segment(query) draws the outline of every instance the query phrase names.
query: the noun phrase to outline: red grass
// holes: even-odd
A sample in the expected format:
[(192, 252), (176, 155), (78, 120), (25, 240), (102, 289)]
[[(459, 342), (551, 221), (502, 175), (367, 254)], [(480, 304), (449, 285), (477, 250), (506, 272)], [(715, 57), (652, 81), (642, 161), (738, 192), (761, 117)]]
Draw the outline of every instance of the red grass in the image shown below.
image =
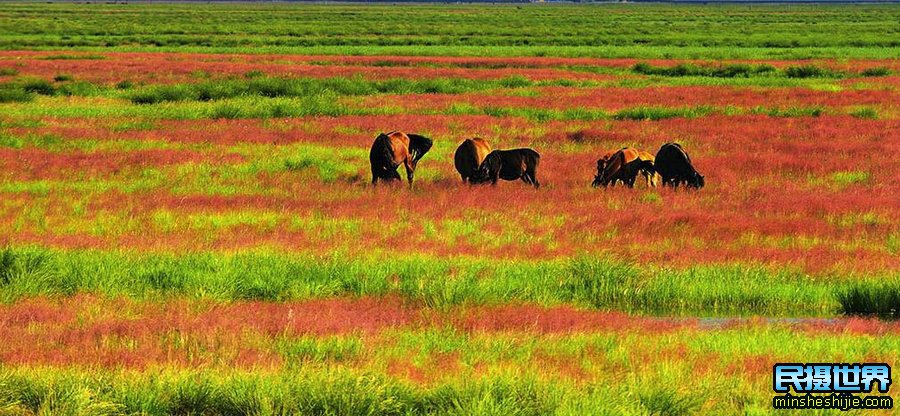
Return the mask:
[(653, 333), (670, 331), (694, 327), (696, 323), (691, 320), (681, 320), (632, 317), (618, 312), (599, 312), (575, 309), (567, 306), (550, 308), (543, 308), (532, 305), (471, 308), (460, 316), (455, 325), (467, 331), (492, 332), (499, 331), (527, 331), (543, 334), (604, 331)]
[[(276, 339), (303, 336), (324, 336), (347, 335), (362, 336), (367, 343), (390, 342), (388, 329), (401, 327), (409, 329), (452, 326), (459, 330), (479, 334), (524, 332), (539, 335), (590, 333), (640, 334), (647, 336), (675, 331), (732, 331), (732, 327), (700, 329), (695, 320), (685, 319), (631, 317), (624, 314), (581, 310), (565, 307), (542, 308), (534, 305), (513, 305), (490, 307), (469, 307), (447, 313), (439, 313), (406, 306), (398, 298), (325, 299), (287, 303), (243, 302), (216, 304), (203, 301), (172, 300), (159, 303), (78, 295), (57, 300), (33, 299), (0, 306), (0, 363), (10, 365), (34, 364), (41, 365), (142, 368), (162, 364), (186, 367), (217, 366), (240, 367), (279, 366), (281, 356), (269, 346)], [(900, 324), (853, 318), (842, 320), (824, 320), (784, 326), (813, 335), (820, 332), (878, 336), (900, 333)], [(459, 356), (436, 354), (422, 368), (405, 361), (389, 362), (388, 373), (420, 382), (439, 379), (442, 373), (459, 367)], [(657, 362), (661, 359), (681, 360), (689, 353), (682, 344), (645, 351)], [(576, 379), (583, 375), (579, 366), (553, 365), (559, 372)], [(535, 363), (558, 363), (552, 355), (538, 354)], [(742, 365), (737, 371), (759, 366), (760, 359)], [(743, 321), (742, 325), (766, 325)]]
[[(378, 96), (360, 100), (354, 106), (396, 105), (425, 112), (465, 101), (480, 107), (503, 106), (561, 109), (592, 107), (611, 111), (638, 106), (824, 106), (844, 111), (858, 105), (877, 107), (882, 120), (829, 115), (818, 117), (712, 116), (654, 121), (541, 122), (512, 117), (423, 115), (320, 117), (261, 120), (153, 120), (148, 130), (121, 130), (134, 120), (115, 118), (42, 118), (40, 127), (6, 128), (12, 136), (53, 135), (71, 143), (79, 140), (161, 142), (160, 149), (95, 151), (0, 148), (0, 182), (50, 181), (52, 186), (46, 195), (10, 191), (0, 193), (0, 243), (35, 244), (68, 248), (123, 248), (153, 251), (233, 250), (264, 246), (311, 254), (345, 253), (350, 256), (376, 252), (520, 259), (547, 259), (586, 253), (675, 266), (711, 262), (755, 262), (810, 271), (898, 271), (890, 245), (897, 233), (900, 170), (891, 155), (900, 153), (900, 121), (893, 118), (898, 100), (893, 77), (862, 79), (864, 83), (886, 81), (884, 89), (829, 92), (798, 88), (662, 87), (647, 88), (540, 88), (538, 97), (503, 96), (501, 92), (455, 95)], [(284, 71), (320, 76), (359, 73), (376, 78), (449, 76), (500, 77), (513, 72), (530, 77), (581, 77), (564, 67), (574, 65), (629, 67), (637, 60), (575, 58), (352, 57), (143, 53), (108, 53), (103, 60), (43, 60), (54, 52), (0, 52), (0, 57), (22, 64), (21, 74), (47, 76), (69, 71), (77, 78), (142, 76), (153, 82), (193, 79), (191, 73), (201, 69), (216, 77), (239, 74), (252, 69), (274, 74)], [(597, 157), (612, 149), (629, 146), (654, 152), (666, 141), (682, 142), (708, 183), (702, 191), (590, 189)], [(495, 188), (462, 186), (451, 161), (454, 144), (474, 135), (487, 138), (495, 148), (532, 147), (541, 152), (540, 191), (505, 181)], [(422, 160), (415, 189), (367, 186), (370, 173), (365, 154), (376, 132), (398, 129), (432, 136), (439, 145)], [(264, 170), (250, 178), (229, 176), (241, 165), (261, 160), (280, 167), (272, 152), (292, 143), (310, 143), (355, 152), (341, 163), (356, 163), (331, 183), (322, 183), (315, 168), (300, 171)], [(145, 168), (156, 168), (164, 178), (177, 178), (180, 164), (201, 163), (210, 166), (210, 181), (235, 187), (234, 195), (203, 189), (184, 195), (191, 181), (182, 181), (176, 194), (168, 182), (156, 189), (129, 191), (125, 185), (139, 180)], [(186, 225), (186, 216), (259, 210), (278, 217), (274, 226), (237, 225), (203, 229)], [(321, 229), (291, 226), (310, 217), (359, 222), (330, 236)], [(897, 67), (896, 61), (822, 61), (815, 64), (855, 70), (875, 66)], [(182, 220), (175, 229), (161, 230), (152, 224), (161, 209)], [(474, 235), (452, 236), (452, 221), (477, 224)], [(841, 171), (869, 175), (859, 183), (838, 183), (832, 176)], [(68, 184), (93, 186), (92, 181), (109, 183), (88, 194), (74, 194)], [(105, 232), (90, 226), (101, 222), (111, 225)], [(673, 65), (682, 61), (652, 61), (656, 65)], [(799, 64), (785, 61), (775, 66)]]
[(685, 62), (707, 65), (734, 63), (767, 63), (777, 67), (811, 64), (842, 70), (860, 71), (871, 67), (886, 66), (896, 71), (900, 67), (895, 60), (865, 60), (845, 61), (827, 60), (805, 61), (725, 61), (712, 63), (704, 61), (617, 59), (528, 57), (495, 58), (445, 57), (254, 55), (229, 55), (174, 53), (88, 53), (84, 55), (105, 57), (102, 59), (84, 59), (49, 60), (40, 58), (60, 54), (56, 52), (1, 51), (0, 59), (14, 60), (14, 67), (24, 75), (50, 79), (59, 74), (69, 74), (78, 79), (104, 83), (114, 83), (126, 79), (136, 82), (166, 83), (196, 81), (198, 71), (220, 76), (241, 76), (250, 71), (261, 71), (269, 75), (306, 77), (361, 76), (372, 79), (401, 78), (424, 79), (442, 77), (454, 77), (478, 79), (496, 79), (511, 76), (522, 76), (534, 80), (562, 79), (607, 80), (611, 76), (568, 70), (566, 66), (592, 66), (627, 68), (640, 61), (659, 66), (671, 66)]
[(72, 179), (79, 178), (102, 177), (128, 171), (132, 172), (149, 167), (160, 167), (191, 162), (212, 161), (220, 163), (236, 163), (242, 160), (241, 155), (231, 154), (226, 155), (208, 154), (201, 154), (195, 151), (183, 150), (153, 149), (122, 152), (94, 152), (70, 151), (65, 153), (55, 152), (32, 148), (17, 150), (0, 147), (0, 178), (8, 180)]
[[(139, 140), (166, 135), (173, 149), (93, 153), (0, 149), (0, 163), (8, 180), (89, 178), (111, 176), (127, 180), (146, 167), (160, 168), (186, 162), (204, 162), (215, 166), (252, 160), (253, 156), (232, 156), (228, 145), (250, 143), (263, 155), (270, 144), (305, 142), (366, 151), (373, 133), (401, 125), (432, 136), (447, 149), (466, 136), (486, 136), (496, 148), (533, 146), (543, 155), (538, 177), (545, 186), (537, 191), (504, 181), (496, 189), (462, 186), (452, 165), (452, 151), (434, 150), (423, 159), (419, 170), (439, 177), (431, 181), (420, 177), (412, 193), (401, 187), (368, 188), (368, 162), (360, 159), (356, 172), (333, 183), (321, 183), (314, 174), (281, 171), (259, 174), (252, 183), (240, 184), (254, 194), (220, 195), (174, 195), (167, 189), (123, 193), (113, 190), (87, 196), (87, 218), (99, 212), (124, 213), (147, 222), (156, 211), (164, 208), (176, 215), (258, 210), (302, 217), (324, 212), (331, 218), (360, 220), (352, 246), (343, 238), (322, 238), (318, 230), (292, 230), (283, 223), (273, 229), (244, 226), (214, 230), (179, 229), (163, 232), (147, 227), (114, 235), (62, 234), (15, 225), (32, 202), (47, 204), (46, 221), (63, 225), (70, 221), (74, 202), (63, 192), (38, 199), (8, 193), (9, 208), (0, 215), (1, 241), (29, 242), (61, 247), (125, 247), (150, 250), (227, 250), (265, 245), (313, 253), (328, 253), (338, 249), (361, 254), (376, 246), (391, 252), (490, 256), (500, 258), (551, 258), (585, 252), (612, 254), (641, 261), (678, 265), (708, 262), (753, 261), (776, 265), (788, 264), (809, 270), (896, 270), (897, 264), (882, 243), (896, 231), (898, 188), (890, 185), (900, 180), (900, 171), (888, 156), (900, 152), (900, 123), (896, 120), (864, 120), (846, 116), (823, 116), (816, 118), (773, 118), (765, 116), (716, 116), (648, 122), (634, 121), (537, 123), (515, 118), (428, 116), (405, 115), (272, 120), (174, 121), (161, 122), (155, 130), (116, 132), (106, 127), (119, 121), (46, 119), (46, 127), (17, 130), (17, 134), (58, 134), (69, 139)], [(653, 152), (666, 140), (683, 142), (699, 170), (707, 176), (707, 187), (698, 193), (657, 190), (659, 203), (644, 201), (646, 191), (620, 189), (598, 190), (589, 188), (597, 156), (626, 144)], [(446, 220), (470, 221), (473, 217), (485, 220), (478, 239), (456, 238), (435, 239), (421, 233), (426, 221), (439, 226)], [(858, 184), (838, 185), (830, 177), (841, 171), (868, 173), (868, 179)], [(516, 234), (530, 236), (530, 241), (513, 238), (503, 245), (481, 243)], [(862, 214), (875, 215), (876, 223), (841, 221)], [(207, 150), (196, 150), (195, 141), (215, 144)], [(397, 232), (387, 234), (381, 224), (396, 224)]]
[(68, 60), (45, 60), (39, 58), (47, 54), (36, 53), (25, 55), (1, 52), (0, 59), (13, 55), (17, 58), (15, 68), (23, 75), (51, 79), (58, 74), (68, 74), (79, 80), (110, 84), (125, 80), (141, 83), (197, 82), (210, 73), (215, 77), (240, 77), (251, 71), (260, 71), (270, 76), (325, 78), (330, 77), (352, 77), (359, 76), (369, 79), (407, 78), (414, 79), (448, 78), (497, 79), (515, 76), (522, 76), (536, 81), (558, 79), (591, 80), (610, 80), (611, 76), (553, 68), (545, 65), (525, 67), (489, 68), (401, 66), (368, 66), (357, 63), (349, 65), (323, 65), (319, 57), (231, 55), (207, 55), (164, 53), (103, 53), (104, 59)]
[(538, 89), (539, 95), (526, 97), (495, 95), (489, 93), (457, 94), (423, 94), (368, 97), (362, 101), (361, 108), (368, 108), (389, 103), (393, 106), (399, 106), (408, 111), (443, 111), (455, 104), (466, 104), (481, 108), (494, 107), (564, 109), (594, 108), (612, 111), (641, 106), (668, 107), (708, 106), (721, 107), (732, 106), (740, 108), (764, 107), (768, 108), (797, 106), (806, 107), (820, 106), (836, 108), (867, 105), (894, 106), (900, 101), (900, 94), (893, 90), (844, 90), (836, 92), (820, 91), (798, 88), (755, 88), (686, 86), (679, 87), (621, 88), (592, 88), (546, 87)]
[(33, 300), (0, 307), (0, 363), (9, 364), (37, 364), (140, 368), (163, 363), (182, 366), (226, 365), (247, 367), (277, 365), (281, 360), (275, 352), (252, 348), (255, 337), (293, 337), (301, 335), (328, 335), (352, 333), (372, 334), (389, 327), (411, 324), (417, 315), (417, 311), (404, 308), (397, 299), (363, 299), (355, 300), (333, 299), (281, 304), (250, 302), (219, 306), (200, 304), (202, 311), (195, 312), (196, 306), (179, 300), (161, 304), (99, 299), (87, 296), (77, 296), (59, 301)]

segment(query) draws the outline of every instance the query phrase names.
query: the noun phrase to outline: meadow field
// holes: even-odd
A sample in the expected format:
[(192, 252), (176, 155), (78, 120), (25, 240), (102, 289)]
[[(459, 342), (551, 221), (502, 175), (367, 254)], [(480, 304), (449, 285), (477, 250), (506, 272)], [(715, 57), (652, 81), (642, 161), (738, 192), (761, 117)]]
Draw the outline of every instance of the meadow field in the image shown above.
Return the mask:
[[(771, 414), (773, 364), (781, 362), (900, 362), (900, 164), (900, 5), (552, 5), (40, 4), (0, 2), (0, 415), (62, 414), (583, 415)], [(681, 142), (707, 183), (703, 190), (637, 187), (591, 188), (599, 156), (627, 145), (654, 153), (665, 142)], [(541, 153), (540, 190), (512, 181), (494, 187), (464, 185), (453, 166), (453, 153), (462, 140), (478, 136), (497, 148), (530, 147)], [(394, 130), (429, 136), (435, 145), (419, 163), (414, 186), (370, 186), (369, 148), (377, 134)]]

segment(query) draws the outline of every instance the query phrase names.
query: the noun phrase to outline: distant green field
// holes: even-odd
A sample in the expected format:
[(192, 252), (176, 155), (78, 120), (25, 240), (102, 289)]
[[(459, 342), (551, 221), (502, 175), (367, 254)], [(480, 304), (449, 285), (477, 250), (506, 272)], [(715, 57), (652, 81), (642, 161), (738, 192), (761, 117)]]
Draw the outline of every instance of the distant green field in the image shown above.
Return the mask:
[(896, 5), (676, 5), (641, 4), (619, 5), (482, 5), (461, 7), (454, 5), (333, 5), (329, 7), (289, 4), (215, 4), (200, 6), (192, 4), (14, 4), (0, 4), (0, 49), (61, 49), (147, 51), (173, 51), (366, 55), (506, 56), (589, 56), (593, 57), (747, 59), (860, 58), (897, 58), (900, 44), (900, 8)]

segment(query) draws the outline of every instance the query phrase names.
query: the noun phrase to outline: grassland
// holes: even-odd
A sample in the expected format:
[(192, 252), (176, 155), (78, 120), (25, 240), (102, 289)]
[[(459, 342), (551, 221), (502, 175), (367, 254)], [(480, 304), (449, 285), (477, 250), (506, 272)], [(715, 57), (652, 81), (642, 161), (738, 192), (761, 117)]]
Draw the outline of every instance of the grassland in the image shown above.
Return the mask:
[(453, 4), (375, 9), (364, 5), (335, 5), (324, 9), (315, 5), (250, 4), (238, 5), (145, 5), (121, 4), (74, 7), (67, 5), (5, 4), (0, 19), (0, 30), (4, 35), (0, 48), (17, 49), (154, 51), (355, 55), (510, 56), (584, 56), (597, 57), (707, 59), (896, 58), (898, 10), (892, 5), (796, 5), (786, 6), (736, 5), (697, 6), (613, 5), (570, 6), (551, 9), (535, 5), (487, 5), (459, 8)]
[[(771, 414), (771, 370), (776, 362), (897, 362), (900, 345), (899, 199), (897, 155), (900, 132), (897, 6), (431, 5), (393, 6), (260, 4), (0, 4), (0, 414), (484, 414), (667, 414)], [(598, 156), (626, 145), (654, 152), (668, 140), (682, 143), (708, 184), (703, 190), (590, 188)], [(484, 136), (495, 148), (532, 147), (541, 152), (540, 191), (507, 181), (494, 188), (462, 185), (451, 158), (460, 140)], [(414, 187), (370, 187), (368, 149), (376, 133), (397, 129), (432, 137), (436, 144), (420, 163)]]

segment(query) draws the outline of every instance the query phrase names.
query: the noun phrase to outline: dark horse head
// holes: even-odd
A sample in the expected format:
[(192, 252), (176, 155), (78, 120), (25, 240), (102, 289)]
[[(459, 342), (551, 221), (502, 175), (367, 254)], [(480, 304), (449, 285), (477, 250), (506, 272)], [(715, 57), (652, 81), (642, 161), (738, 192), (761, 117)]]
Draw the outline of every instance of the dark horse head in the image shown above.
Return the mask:
[(597, 162), (597, 172), (595, 175), (594, 181), (592, 183), (592, 187), (598, 187), (604, 184), (602, 179), (604, 171), (606, 167), (607, 161), (606, 159), (599, 159)]
[(490, 182), (491, 178), (491, 172), (496, 171), (500, 169), (500, 153), (496, 150), (489, 153), (482, 162), (475, 174), (470, 180), (471, 183), (478, 184)]
[(695, 170), (687, 180), (687, 186), (692, 187), (699, 189), (703, 188), (705, 185), (705, 177)]

